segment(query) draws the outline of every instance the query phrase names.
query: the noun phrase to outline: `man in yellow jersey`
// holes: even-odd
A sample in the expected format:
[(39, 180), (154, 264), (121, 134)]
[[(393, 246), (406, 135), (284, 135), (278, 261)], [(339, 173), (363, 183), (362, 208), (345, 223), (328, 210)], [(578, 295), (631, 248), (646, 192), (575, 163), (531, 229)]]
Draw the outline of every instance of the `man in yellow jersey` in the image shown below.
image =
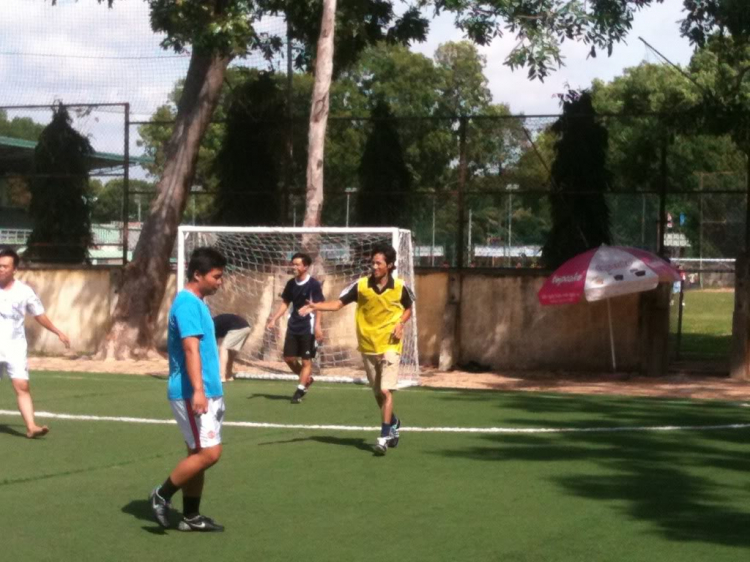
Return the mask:
[(356, 321), (358, 348), (362, 355), (366, 373), (382, 415), (381, 434), (374, 447), (375, 454), (384, 455), (389, 447), (395, 449), (399, 440), (400, 421), (393, 411), (393, 392), (397, 386), (404, 325), (410, 319), (415, 298), (411, 290), (403, 281), (391, 276), (396, 260), (396, 250), (388, 244), (373, 247), (371, 259), (371, 275), (360, 279), (345, 289), (336, 301), (310, 302), (300, 310), (300, 314), (307, 314), (314, 311), (336, 311), (353, 302), (357, 302)]

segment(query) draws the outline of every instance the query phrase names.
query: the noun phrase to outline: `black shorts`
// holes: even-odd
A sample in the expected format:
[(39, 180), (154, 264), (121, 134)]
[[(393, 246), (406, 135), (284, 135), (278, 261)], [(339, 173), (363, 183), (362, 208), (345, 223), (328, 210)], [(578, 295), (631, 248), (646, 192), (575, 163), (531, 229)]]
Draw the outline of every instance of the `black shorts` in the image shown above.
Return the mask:
[(312, 359), (315, 357), (317, 344), (313, 334), (295, 334), (287, 333), (285, 339), (283, 351), (284, 357), (298, 357), (302, 359)]

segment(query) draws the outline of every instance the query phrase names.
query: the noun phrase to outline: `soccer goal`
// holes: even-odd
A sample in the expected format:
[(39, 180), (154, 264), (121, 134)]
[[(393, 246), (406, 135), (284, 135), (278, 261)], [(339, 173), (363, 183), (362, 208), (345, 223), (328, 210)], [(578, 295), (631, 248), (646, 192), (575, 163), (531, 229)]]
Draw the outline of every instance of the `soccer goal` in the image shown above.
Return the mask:
[[(301, 228), (180, 226), (178, 238), (178, 287), (184, 287), (187, 262), (193, 249), (202, 246), (211, 246), (221, 251), (228, 261), (223, 286), (218, 293), (206, 299), (212, 314), (231, 313), (244, 317), (251, 324), (251, 334), (239, 357), (239, 377), (291, 380), (296, 378), (283, 361), (282, 352), (284, 336), (286, 332), (286, 318), (282, 318), (276, 331), (266, 330), (267, 320), (280, 304), (280, 294), (291, 276), (290, 259), (295, 252), (307, 252), (314, 260), (309, 273), (321, 282), (326, 301), (336, 299), (345, 288), (361, 277), (369, 274), (371, 251), (376, 244), (389, 243), (398, 251), (394, 275), (401, 278), (414, 290), (413, 251), (410, 231), (396, 228)], [(352, 304), (337, 312), (320, 312), (325, 343), (319, 348), (314, 368), (316, 379), (341, 382), (366, 383), (366, 378), (357, 346), (354, 314), (357, 305)], [(401, 386), (418, 385), (419, 373), (416, 306), (411, 321), (406, 325), (399, 377)]]

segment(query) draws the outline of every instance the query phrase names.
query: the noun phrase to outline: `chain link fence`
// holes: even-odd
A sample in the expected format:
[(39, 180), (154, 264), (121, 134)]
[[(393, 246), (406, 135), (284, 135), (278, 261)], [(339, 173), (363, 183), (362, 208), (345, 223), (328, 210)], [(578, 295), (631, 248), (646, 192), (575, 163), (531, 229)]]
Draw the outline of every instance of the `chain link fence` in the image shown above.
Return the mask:
[[(324, 225), (329, 226), (399, 226), (413, 231), (417, 265), (429, 267), (537, 267), (552, 223), (550, 195), (557, 192), (552, 172), (558, 135), (551, 129), (561, 116), (523, 116), (497, 115), (466, 117), (330, 118), (326, 142)], [(729, 285), (735, 257), (745, 248), (747, 199), (746, 158), (727, 137), (676, 134), (675, 116), (601, 116), (598, 120), (608, 133), (607, 167), (609, 178), (602, 192), (609, 211), (612, 243), (661, 252), (677, 262), (700, 286)], [(130, 120), (128, 104), (67, 105), (74, 128), (89, 139), (94, 149), (89, 168), (89, 196), (94, 242), (88, 256), (98, 263), (121, 263), (129, 258), (153, 199), (171, 123)], [(228, 123), (214, 123), (202, 150), (197, 173), (182, 221), (187, 224), (223, 224), (219, 193), (247, 211), (247, 225), (300, 226), (304, 217), (307, 126), (305, 117), (287, 121), (257, 124), (271, 137), (283, 139), (257, 167), (247, 166), (242, 181), (227, 188), (219, 163)], [(50, 106), (0, 107), (0, 239), (15, 241), (34, 226), (28, 214), (29, 184), (34, 179), (33, 150), (40, 131), (52, 118)], [(258, 219), (250, 207), (274, 209)], [(579, 197), (599, 196), (590, 192), (566, 191)]]

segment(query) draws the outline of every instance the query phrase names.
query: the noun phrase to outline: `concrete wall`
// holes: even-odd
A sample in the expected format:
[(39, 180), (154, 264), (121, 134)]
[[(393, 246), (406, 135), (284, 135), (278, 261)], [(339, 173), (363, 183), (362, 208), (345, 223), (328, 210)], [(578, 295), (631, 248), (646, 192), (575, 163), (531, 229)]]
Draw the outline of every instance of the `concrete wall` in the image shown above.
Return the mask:
[[(460, 287), (456, 335), (458, 351), (456, 360), (459, 365), (474, 362), (497, 369), (611, 370), (611, 357), (606, 302), (584, 302), (574, 305), (544, 307), (539, 304), (537, 294), (547, 276), (543, 273), (530, 271), (464, 270)], [(418, 304), (420, 361), (424, 364), (438, 365), (441, 341), (448, 327), (443, 324), (443, 310), (448, 299), (450, 271), (424, 270), (418, 272), (416, 285)], [(618, 370), (632, 371), (642, 369), (647, 361), (642, 352), (644, 335), (648, 330), (643, 317), (644, 302), (642, 295), (630, 295), (611, 300), (611, 309)]]
[[(536, 295), (544, 280), (544, 274), (530, 271), (467, 270), (462, 275), (446, 270), (423, 269), (417, 271), (416, 282), (420, 361), (424, 364), (437, 365), (442, 341), (447, 331), (444, 314), (450, 293), (449, 278), (462, 278), (458, 294), (456, 337), (458, 365), (473, 362), (499, 369), (609, 370), (611, 364), (606, 302), (547, 307), (539, 305)], [(119, 279), (119, 268), (82, 268), (78, 269), (38, 269), (19, 272), (19, 277), (35, 289), (44, 303), (53, 322), (70, 336), (76, 351), (93, 354), (106, 333)], [(654, 295), (631, 295), (611, 300), (618, 369), (626, 371), (643, 369), (649, 358), (644, 355), (659, 353), (659, 345), (647, 345), (655, 339), (648, 326), (657, 317), (660, 332), (668, 325), (668, 310), (658, 304)], [(266, 311), (275, 308), (284, 280), (271, 276), (255, 279), (227, 279), (221, 301), (211, 302), (217, 311), (231, 311), (247, 316), (255, 328), (247, 346), (263, 348)], [(353, 320), (354, 307), (347, 307), (343, 312), (323, 315), (324, 324), (331, 336), (327, 346), (333, 346), (337, 339), (352, 344), (354, 339)], [(56, 338), (28, 318), (27, 331), (31, 352), (53, 354), (63, 352), (62, 346)], [(169, 306), (175, 294), (175, 279), (172, 275), (160, 312), (157, 329), (160, 347), (166, 346), (166, 321)], [(342, 287), (326, 286), (326, 299), (336, 298)], [(247, 298), (249, 287), (240, 287), (239, 283), (253, 283), (255, 297)]]
[[(120, 277), (120, 267), (105, 268), (92, 267), (75, 269), (58, 268), (21, 270), (16, 276), (31, 286), (42, 300), (48, 316), (57, 327), (67, 334), (75, 351), (86, 354), (94, 353), (108, 330)], [(40, 326), (32, 318), (26, 317), (26, 329), (30, 352), (40, 354), (60, 354), (64, 352), (64, 347), (57, 337)], [(169, 307), (175, 295), (176, 278), (171, 274), (157, 320), (158, 345), (166, 348), (166, 329)]]

